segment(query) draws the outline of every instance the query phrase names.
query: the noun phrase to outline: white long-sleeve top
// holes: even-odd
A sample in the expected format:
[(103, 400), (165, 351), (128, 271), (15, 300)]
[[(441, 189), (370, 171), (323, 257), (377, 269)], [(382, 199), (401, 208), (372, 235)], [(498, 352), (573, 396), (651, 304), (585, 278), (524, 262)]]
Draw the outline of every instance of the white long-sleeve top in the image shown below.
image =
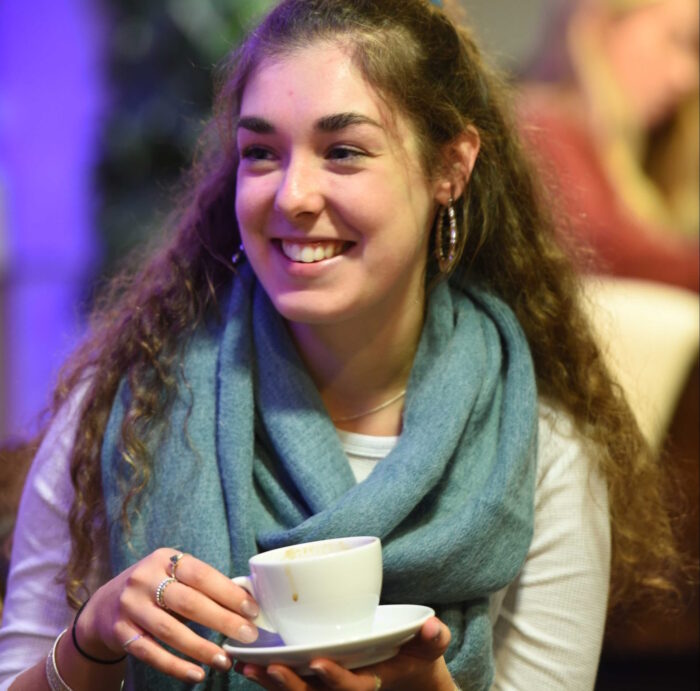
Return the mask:
[[(541, 404), (540, 411), (534, 536), (524, 566), (514, 582), (491, 598), (496, 674), (493, 691), (590, 691), (594, 685), (606, 614), (610, 556), (610, 537), (606, 483), (594, 469), (567, 417)], [(0, 638), (0, 691), (5, 691), (20, 672), (45, 657), (58, 633), (70, 624), (74, 613), (66, 603), (64, 587), (56, 581), (70, 554), (68, 512), (74, 497), (68, 470), (70, 449), (75, 435), (78, 400), (61, 411), (44, 439), (27, 478), (17, 522)], [(393, 447), (398, 438), (339, 433), (357, 480), (361, 482)], [(92, 591), (108, 578), (106, 544), (88, 583)]]

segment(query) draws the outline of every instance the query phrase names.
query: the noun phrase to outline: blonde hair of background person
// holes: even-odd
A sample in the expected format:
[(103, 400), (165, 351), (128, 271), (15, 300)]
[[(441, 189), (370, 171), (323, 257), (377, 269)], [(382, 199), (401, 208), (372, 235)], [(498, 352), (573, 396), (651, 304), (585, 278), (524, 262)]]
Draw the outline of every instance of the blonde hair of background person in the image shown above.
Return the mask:
[[(455, 259), (449, 269), (452, 281), (478, 285), (503, 300), (514, 311), (530, 346), (540, 397), (567, 411), (591, 446), (591, 454), (608, 487), (613, 545), (611, 604), (648, 594), (673, 592), (673, 577), (678, 561), (666, 504), (664, 472), (649, 452), (623, 396), (607, 372), (578, 302), (578, 279), (554, 241), (548, 211), (540, 206), (538, 187), (521, 152), (507, 110), (507, 89), (483, 62), (468, 29), (455, 30), (438, 12), (419, 0), (372, 3), (353, 0), (284, 3), (295, 12), (294, 21), (267, 24), (268, 40), (259, 45), (256, 32), (221, 70), (214, 117), (185, 185), (182, 205), (173, 216), (164, 246), (149, 257), (140, 269), (116, 281), (102, 307), (95, 314), (91, 336), (70, 360), (54, 399), (55, 413), (67, 404), (80, 386), (87, 386), (69, 459), (75, 496), (69, 519), (72, 544), (65, 575), (67, 600), (74, 606), (85, 598), (85, 580), (98, 545), (106, 539), (106, 517), (100, 470), (101, 443), (120, 383), (127, 381), (132, 395), (121, 429), (122, 454), (134, 472), (123, 506), (124, 533), (128, 535), (129, 509), (158, 474), (148, 450), (148, 433), (166, 423), (174, 399), (183, 346), (202, 325), (219, 314), (221, 294), (236, 278), (230, 259), (241, 243), (235, 208), (239, 156), (232, 127), (246, 89), (264, 60), (296, 58), (323, 40), (352, 47), (354, 64), (397, 121), (406, 119), (418, 144), (423, 175), (428, 182), (452, 177), (460, 238)], [(113, 631), (101, 640), (94, 629), (92, 642), (106, 655), (117, 655)], [(424, 259), (429, 280), (443, 281), (432, 254)], [(383, 19), (369, 29), (352, 17), (363, 12)], [(83, 615), (98, 628), (97, 619), (107, 616), (88, 607)], [(14, 685), (40, 678), (43, 663)], [(142, 560), (162, 564), (165, 553), (161, 550)], [(323, 9), (311, 22), (308, 9), (312, 4)], [(400, 429), (400, 410), (392, 409), (390, 418)], [(445, 152), (462, 153), (446, 167)], [(328, 396), (325, 402), (332, 414), (339, 402)], [(339, 11), (350, 19), (343, 26)]]
[[(588, 121), (596, 139), (597, 148), (610, 180), (626, 207), (653, 231), (698, 237), (698, 188), (697, 118), (698, 84), (698, 4), (692, 0), (564, 0), (557, 9), (542, 42), (542, 51), (526, 74), (526, 78), (574, 86), (583, 99), (577, 106), (580, 115)], [(673, 156), (674, 170), (672, 175), (662, 161)]]

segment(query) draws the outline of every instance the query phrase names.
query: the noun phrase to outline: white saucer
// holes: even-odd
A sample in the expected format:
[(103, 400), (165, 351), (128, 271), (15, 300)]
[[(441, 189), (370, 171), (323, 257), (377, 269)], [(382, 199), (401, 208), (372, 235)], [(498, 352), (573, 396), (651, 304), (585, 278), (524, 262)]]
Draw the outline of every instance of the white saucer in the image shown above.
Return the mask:
[(274, 663), (280, 663), (295, 669), (298, 674), (311, 674), (308, 664), (311, 660), (322, 657), (333, 660), (347, 669), (351, 669), (377, 663), (390, 658), (397, 654), (399, 647), (411, 639), (427, 619), (434, 615), (434, 610), (426, 606), (414, 605), (384, 605), (377, 608), (371, 633), (363, 637), (327, 644), (286, 646), (278, 635), (261, 629), (257, 640), (251, 644), (242, 644), (232, 639), (226, 639), (223, 646), (229, 655), (239, 661), (265, 666)]

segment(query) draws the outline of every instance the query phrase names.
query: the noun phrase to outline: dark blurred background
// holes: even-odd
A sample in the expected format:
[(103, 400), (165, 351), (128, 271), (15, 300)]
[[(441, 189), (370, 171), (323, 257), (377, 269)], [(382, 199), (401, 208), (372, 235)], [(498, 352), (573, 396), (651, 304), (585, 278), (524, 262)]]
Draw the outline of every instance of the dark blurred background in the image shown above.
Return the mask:
[(170, 203), (170, 189), (189, 159), (196, 137), (210, 110), (212, 68), (235, 43), (251, 20), (269, 5), (269, 0), (79, 0), (23, 2), (12, 0), (0, 4), (0, 285), (2, 289), (0, 396), (0, 437), (33, 432), (58, 368), (81, 334), (95, 283), (112, 273), (125, 255), (151, 236)]
[[(16, 482), (28, 462), (20, 443), (36, 432), (60, 364), (81, 337), (96, 285), (112, 275), (126, 256), (152, 237), (172, 202), (172, 186), (190, 158), (193, 145), (210, 108), (212, 68), (272, 0), (33, 0), (0, 1), (0, 443), (0, 543), (9, 533), (21, 483)], [(682, 691), (698, 688), (698, 633), (697, 588), (687, 588), (685, 610), (678, 616), (642, 610), (620, 616), (607, 637), (597, 690), (657, 689)], [(525, 78), (543, 47), (551, 47), (553, 35), (565, 43), (568, 35), (563, 22), (552, 35), (553, 18), (564, 16), (569, 0), (462, 0), (490, 58), (516, 81)], [(697, 556), (698, 427), (697, 321), (684, 319), (684, 336), (669, 334), (674, 343), (691, 339), (677, 362), (673, 390), (654, 442), (692, 492), (679, 531), (690, 552)], [(697, 311), (697, 294), (676, 294), (686, 311)], [(691, 139), (690, 150), (697, 161), (697, 139)]]
[(135, 0), (106, 2), (104, 20), (110, 28), (105, 43), (106, 73), (110, 94), (97, 174), (97, 185), (102, 195), (97, 220), (103, 247), (103, 269), (109, 273), (122, 256), (149, 235), (168, 202), (167, 191), (190, 158), (195, 140), (210, 109), (212, 86), (212, 68), (238, 40), (244, 28), (270, 4), (269, 0), (152, 0), (146, 3)]

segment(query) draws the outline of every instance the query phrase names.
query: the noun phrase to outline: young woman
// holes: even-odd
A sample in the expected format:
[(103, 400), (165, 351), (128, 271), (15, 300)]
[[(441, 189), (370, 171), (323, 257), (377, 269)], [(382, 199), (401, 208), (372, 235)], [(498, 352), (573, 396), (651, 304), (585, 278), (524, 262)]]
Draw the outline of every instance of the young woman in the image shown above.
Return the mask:
[[(674, 557), (667, 518), (661, 508), (659, 474), (617, 389), (609, 380), (578, 305), (576, 278), (551, 239), (550, 227), (504, 111), (502, 88), (483, 64), (469, 34), (424, 0), (283, 0), (234, 54), (222, 74), (214, 118), (169, 242), (100, 313), (88, 343), (76, 354), (56, 399), (56, 414), (28, 479), (18, 524), (0, 651), (6, 688), (119, 688), (176, 689), (186, 681), (200, 689), (382, 689), (592, 688), (603, 633), (612, 551), (613, 601), (643, 581), (663, 588), (669, 583), (659, 564)], [(220, 645), (224, 635), (249, 643), (258, 606), (228, 578), (246, 572), (250, 555), (278, 546), (350, 534), (379, 535), (384, 545), (383, 602), (431, 604), (438, 613), (394, 659), (350, 672), (323, 658), (310, 662), (316, 676), (301, 678), (284, 665), (232, 665)]]

